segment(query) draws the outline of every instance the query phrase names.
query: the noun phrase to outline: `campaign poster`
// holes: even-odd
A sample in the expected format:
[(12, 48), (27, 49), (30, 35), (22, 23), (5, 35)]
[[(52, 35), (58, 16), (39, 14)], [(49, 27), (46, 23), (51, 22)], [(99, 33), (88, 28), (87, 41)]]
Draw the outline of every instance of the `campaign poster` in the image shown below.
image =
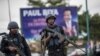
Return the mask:
[(21, 8), (20, 12), (21, 18), (21, 31), (23, 35), (24, 35), (26, 39), (37, 40), (39, 40), (41, 37), (39, 33), (46, 25), (46, 21), (45, 23), (46, 17), (47, 15), (51, 14), (55, 15), (56, 19), (56, 23), (57, 25), (62, 27), (66, 35), (70, 37), (75, 36), (77, 36), (78, 20), (77, 11), (77, 7), (72, 7), (74, 6), (70, 7), (46, 7), (32, 8)]
[(29, 45), (31, 49), (31, 51), (35, 52), (34, 51), (35, 49), (39, 49), (40, 45), (39, 46), (38, 42), (34, 43), (34, 41), (36, 41), (40, 40), (41, 39), (41, 35), (39, 34), (42, 29), (46, 26), (47, 26), (45, 20), (46, 22), (46, 16), (50, 14), (52, 14), (56, 17), (56, 21), (55, 21), (57, 25), (62, 27), (66, 36), (69, 37), (77, 36), (78, 34), (77, 35), (78, 31), (78, 18), (77, 11), (77, 7), (72, 6), (70, 7), (46, 7), (32, 8), (22, 8), (20, 9), (21, 23), (21, 31), (24, 36), (29, 43), (30, 41)]

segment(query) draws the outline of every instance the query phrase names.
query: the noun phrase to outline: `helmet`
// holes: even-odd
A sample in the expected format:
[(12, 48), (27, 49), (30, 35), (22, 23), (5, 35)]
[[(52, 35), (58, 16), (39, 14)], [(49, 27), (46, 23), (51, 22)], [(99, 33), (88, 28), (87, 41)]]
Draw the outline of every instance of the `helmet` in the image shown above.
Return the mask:
[(48, 16), (47, 14), (46, 21), (47, 23), (49, 19), (53, 19), (56, 20), (56, 17), (54, 15), (50, 14)]
[(10, 22), (8, 25), (8, 30), (12, 29), (16, 29), (14, 28), (19, 29), (18, 24), (15, 22)]

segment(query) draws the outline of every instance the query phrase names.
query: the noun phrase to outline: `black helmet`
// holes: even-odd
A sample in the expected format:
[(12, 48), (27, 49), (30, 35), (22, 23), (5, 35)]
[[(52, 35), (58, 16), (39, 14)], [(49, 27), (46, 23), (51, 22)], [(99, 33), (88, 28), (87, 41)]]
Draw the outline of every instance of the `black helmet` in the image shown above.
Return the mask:
[(14, 28), (19, 29), (18, 24), (15, 22), (10, 22), (8, 25), (8, 30), (12, 29), (16, 29)]
[(56, 17), (54, 15), (50, 14), (48, 15), (47, 15), (46, 19), (46, 23), (47, 23), (49, 19), (53, 19), (56, 20)]

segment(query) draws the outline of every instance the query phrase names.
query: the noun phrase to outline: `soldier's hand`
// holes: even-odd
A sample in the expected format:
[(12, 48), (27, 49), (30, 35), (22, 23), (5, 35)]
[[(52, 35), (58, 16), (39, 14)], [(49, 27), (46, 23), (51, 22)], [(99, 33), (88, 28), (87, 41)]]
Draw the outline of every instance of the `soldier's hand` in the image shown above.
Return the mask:
[(55, 32), (53, 35), (54, 37), (59, 35)]
[(48, 37), (51, 37), (53, 35), (50, 33), (48, 33)]
[(15, 52), (17, 49), (15, 47), (11, 46), (8, 47), (8, 48), (11, 52)]

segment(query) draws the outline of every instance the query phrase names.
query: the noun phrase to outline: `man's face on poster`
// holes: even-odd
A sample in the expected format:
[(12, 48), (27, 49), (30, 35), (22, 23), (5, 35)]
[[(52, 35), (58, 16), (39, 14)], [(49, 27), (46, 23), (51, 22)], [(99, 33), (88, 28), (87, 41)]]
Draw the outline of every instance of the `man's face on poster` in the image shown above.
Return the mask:
[(66, 10), (65, 12), (64, 10), (64, 21), (68, 21), (71, 20), (72, 17), (71, 12), (70, 10)]

